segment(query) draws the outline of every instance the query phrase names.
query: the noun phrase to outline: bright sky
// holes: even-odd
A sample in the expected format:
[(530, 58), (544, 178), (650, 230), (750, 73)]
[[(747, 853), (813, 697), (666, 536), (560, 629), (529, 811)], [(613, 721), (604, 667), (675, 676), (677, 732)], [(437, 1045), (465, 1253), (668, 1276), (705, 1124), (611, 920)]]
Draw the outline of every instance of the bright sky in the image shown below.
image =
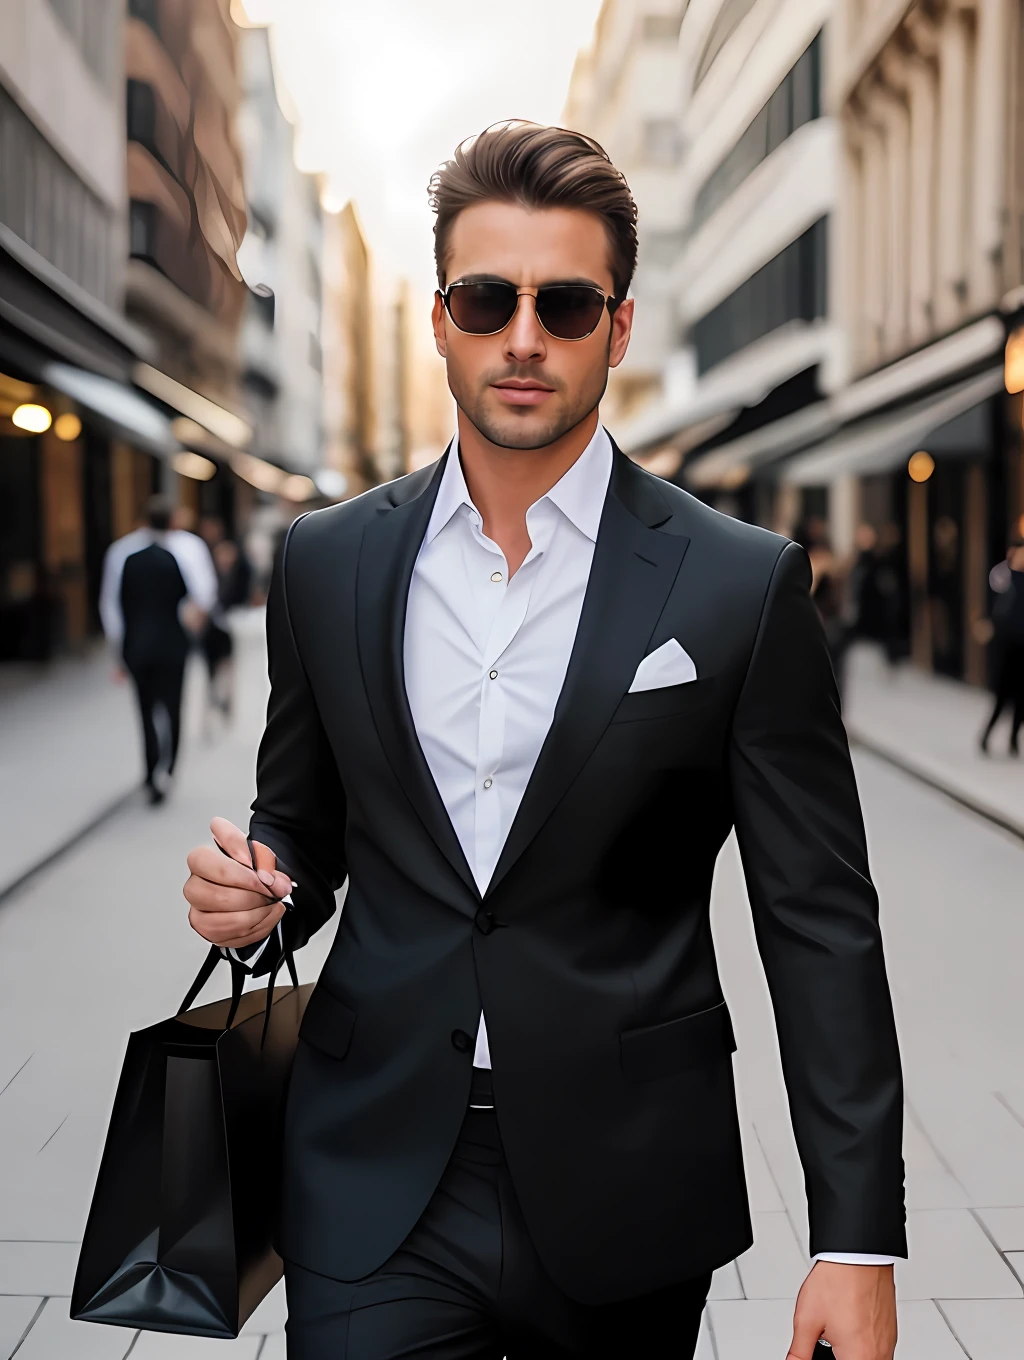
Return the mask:
[(463, 138), (505, 117), (560, 122), (575, 55), (591, 38), (601, 0), (417, 0), (238, 0), (254, 22), (269, 22), (276, 68), (295, 106), (298, 122), (297, 159), (302, 169), (327, 173), (327, 205), (355, 198), (379, 271), (386, 276), (404, 275), (419, 287), (433, 288), (431, 219), (425, 188), (433, 170)]

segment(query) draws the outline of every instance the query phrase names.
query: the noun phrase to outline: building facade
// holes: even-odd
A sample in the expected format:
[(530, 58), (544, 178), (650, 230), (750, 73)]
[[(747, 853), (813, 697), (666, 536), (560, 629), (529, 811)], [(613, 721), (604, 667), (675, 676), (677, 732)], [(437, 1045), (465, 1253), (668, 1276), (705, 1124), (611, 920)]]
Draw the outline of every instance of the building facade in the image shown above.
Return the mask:
[(672, 375), (666, 376), (666, 356), (673, 350), (677, 321), (670, 275), (683, 241), (678, 179), (683, 147), (680, 120), (680, 97), (677, 68), (680, 27), (685, 7), (679, 0), (603, 0), (591, 44), (579, 53), (572, 76), (564, 116), (567, 125), (597, 139), (626, 177), (638, 206), (638, 265), (630, 294), (638, 301), (633, 336), (625, 361), (611, 373), (603, 411), (613, 428), (659, 398)]
[(1006, 332), (1019, 322), (1021, 271), (1020, 5), (1017, 0), (936, 0), (913, 4), (843, 0), (838, 9), (833, 97), (843, 136), (837, 304), (847, 342), (848, 382), (832, 404), (833, 432), (792, 457), (777, 471), (781, 483), (828, 505), (833, 538), (841, 549), (849, 544), (856, 523), (865, 522), (900, 544), (906, 582), (905, 649), (918, 665), (981, 684), (986, 679), (985, 622), (990, 611), (989, 570), (1001, 557), (1024, 512), (1020, 480), (1021, 398), (1006, 391)]
[(663, 393), (623, 429), (624, 444), (635, 455), (733, 513), (763, 516), (765, 508), (752, 472), (796, 428), (815, 419), (813, 409), (841, 380), (841, 344), (835, 323), (832, 272), (840, 135), (824, 99), (832, 0), (692, 0), (683, 13), (675, 49), (674, 80), (678, 92), (680, 160), (676, 177), (677, 244), (667, 274), (671, 321), (663, 358)]
[(98, 625), (95, 608), (103, 552), (112, 537), (132, 526), (139, 502), (156, 482), (160, 455), (172, 445), (168, 421), (130, 387), (134, 365), (153, 356), (148, 338), (123, 319), (127, 225), (124, 126), (123, 16), (120, 0), (11, 0), (0, 8), (0, 659), (42, 660), (68, 647), (80, 647)]
[(345, 477), (344, 494), (356, 496), (376, 484), (378, 479), (375, 455), (377, 440), (375, 391), (373, 274), (371, 256), (355, 204), (350, 201), (338, 212), (324, 216), (324, 392), (325, 464)]
[(277, 94), (267, 32), (265, 28), (248, 28), (238, 33), (242, 99), (238, 121), (239, 140), (242, 146), (249, 226), (238, 259), (250, 288), (243, 317), (241, 347), (243, 401), (255, 433), (250, 453), (295, 473), (312, 477), (323, 463), (323, 356), (321, 343), (323, 228), (317, 177), (300, 172), (295, 164), (293, 127), (283, 112)]

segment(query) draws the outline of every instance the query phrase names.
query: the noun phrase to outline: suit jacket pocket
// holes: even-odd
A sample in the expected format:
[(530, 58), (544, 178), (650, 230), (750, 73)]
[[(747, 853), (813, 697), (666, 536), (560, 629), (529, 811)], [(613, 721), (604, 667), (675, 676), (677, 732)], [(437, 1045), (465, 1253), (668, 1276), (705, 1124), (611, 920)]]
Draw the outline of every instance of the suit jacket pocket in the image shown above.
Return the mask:
[(345, 1058), (350, 1047), (356, 1016), (354, 1011), (330, 991), (321, 980), (316, 986), (308, 1003), (299, 1030), (299, 1037), (307, 1043), (333, 1058), (340, 1060)]
[(706, 706), (715, 696), (716, 691), (711, 679), (707, 678), (625, 694), (610, 719), (612, 724), (652, 718), (684, 717)]
[(708, 1009), (655, 1025), (622, 1032), (620, 1036), (622, 1066), (627, 1078), (634, 1081), (645, 1081), (674, 1075), (704, 1065), (720, 1061), (736, 1050), (736, 1045), (728, 1009), (724, 1001)]

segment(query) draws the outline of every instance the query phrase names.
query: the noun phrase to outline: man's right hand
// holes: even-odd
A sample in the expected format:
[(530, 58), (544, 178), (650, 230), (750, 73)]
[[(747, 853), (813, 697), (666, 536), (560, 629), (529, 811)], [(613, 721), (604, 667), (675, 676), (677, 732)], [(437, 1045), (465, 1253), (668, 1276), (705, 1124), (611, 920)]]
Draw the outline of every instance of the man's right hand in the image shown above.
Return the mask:
[(281, 899), (293, 889), (290, 877), (276, 869), (276, 856), (266, 845), (253, 841), (257, 870), (252, 869), (245, 833), (223, 818), (214, 818), (210, 826), (216, 845), (193, 848), (186, 859), (191, 874), (182, 890), (190, 905), (189, 920), (192, 927), (202, 938), (220, 947), (238, 948), (259, 943), (268, 936), (285, 914)]

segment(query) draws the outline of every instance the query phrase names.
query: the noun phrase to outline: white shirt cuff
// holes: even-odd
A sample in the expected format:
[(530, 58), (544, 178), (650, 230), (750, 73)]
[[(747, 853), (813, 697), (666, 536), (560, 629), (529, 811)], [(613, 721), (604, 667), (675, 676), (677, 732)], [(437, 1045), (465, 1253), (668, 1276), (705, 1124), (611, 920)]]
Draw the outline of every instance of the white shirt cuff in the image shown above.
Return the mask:
[(821, 1261), (850, 1265), (881, 1266), (888, 1266), (895, 1265), (897, 1258), (890, 1256), (859, 1253), (819, 1253), (812, 1258), (812, 1264)]

